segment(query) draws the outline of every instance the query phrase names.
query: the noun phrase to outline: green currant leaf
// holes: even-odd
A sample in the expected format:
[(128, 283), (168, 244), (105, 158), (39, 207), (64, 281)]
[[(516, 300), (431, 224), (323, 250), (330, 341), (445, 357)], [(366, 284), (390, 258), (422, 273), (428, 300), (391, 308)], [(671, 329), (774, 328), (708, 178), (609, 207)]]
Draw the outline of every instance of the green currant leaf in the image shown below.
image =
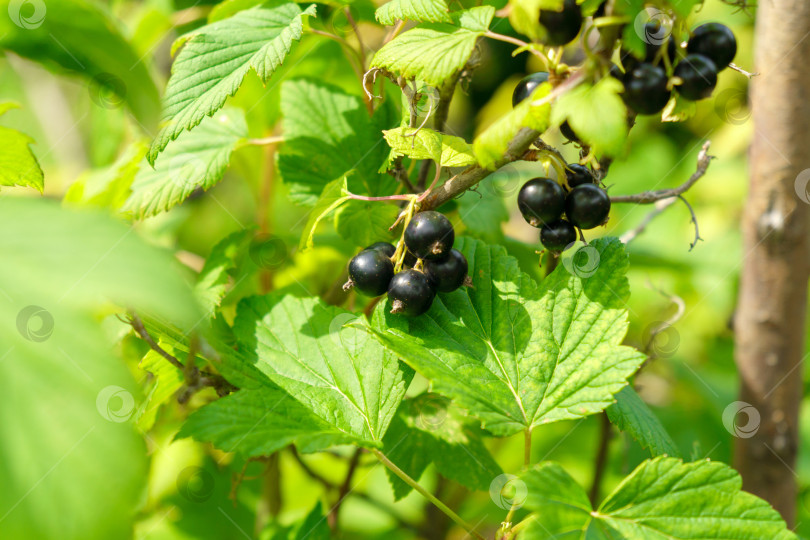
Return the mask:
[(628, 133), (627, 120), (627, 109), (619, 95), (623, 90), (622, 83), (611, 77), (605, 77), (594, 85), (582, 84), (559, 98), (552, 110), (551, 116), (553, 123), (560, 125), (567, 119), (571, 127), (583, 142), (589, 145), (597, 155), (617, 156), (623, 152)]
[(227, 292), (229, 283), (234, 275), (241, 269), (240, 256), (249, 251), (250, 245), (256, 234), (255, 229), (249, 228), (234, 232), (223, 239), (215, 245), (205, 262), (203, 267), (199, 274), (195, 288), (196, 295), (206, 312), (212, 315), (214, 311), (221, 303)]
[(347, 185), (350, 191), (357, 194), (388, 195), (395, 187), (393, 179), (378, 172), (381, 164), (385, 161), (388, 151), (380, 132), (387, 127), (387, 113), (383, 112), (370, 118), (360, 98), (329, 84), (308, 80), (290, 80), (282, 82), (281, 105), (285, 143), (278, 156), (278, 167), (285, 184), (290, 188), (290, 198), (297, 203), (308, 206), (314, 205), (327, 183), (342, 177), (351, 171)]
[[(177, 391), (183, 386), (184, 380), (183, 373), (158, 353), (150, 349), (138, 365), (139, 369), (152, 375), (153, 379), (149, 389), (134, 415), (139, 431), (148, 432), (154, 425), (157, 413), (161, 406), (173, 399)], [(171, 345), (164, 342), (158, 342), (160, 346), (170, 354), (176, 355)]]
[(460, 137), (440, 133), (424, 127), (416, 132), (416, 128), (401, 127), (390, 130), (383, 131), (384, 136), (390, 147), (394, 150), (393, 157), (402, 155), (415, 159), (431, 159), (445, 167), (462, 167), (475, 164), (476, 160), (472, 152), (472, 146)]
[(521, 128), (529, 128), (541, 132), (546, 130), (549, 125), (551, 106), (547, 103), (537, 106), (530, 105), (532, 102), (543, 98), (549, 94), (551, 87), (547, 82), (537, 88), (529, 99), (524, 100), (506, 114), (484, 130), (474, 141), (473, 145), (474, 151), (480, 165), (487, 169), (494, 170), (502, 164), (504, 155), (508, 148), (509, 144)]
[(556, 11), (562, 10), (564, 0), (510, 0), (509, 4), (511, 8), (509, 15), (509, 20), (515, 30), (529, 37), (534, 41), (540, 41), (546, 33), (538, 22), (541, 9)]
[[(99, 313), (109, 312), (110, 302), (177, 321), (188, 329), (200, 318), (189, 287), (182, 277), (171, 254), (145, 244), (132, 229), (102, 213), (68, 211), (51, 200), (5, 197), (0, 215), (0, 251), (12, 264), (0, 265), (4, 300), (0, 305), (0, 338), (5, 355), (0, 363), (0, 392), (4, 396), (0, 414), (0, 461), (16, 466), (0, 467), (0, 505), (4, 515), (0, 523), (0, 538), (54, 538), (71, 539), (131, 538), (135, 516), (132, 510), (142, 504), (149, 469), (143, 440), (131, 418), (141, 397), (128, 367), (115, 352), (111, 338), (99, 325)], [(107, 322), (115, 330), (126, 331), (126, 326), (113, 318)]]
[(400, 212), (399, 206), (384, 202), (351, 200), (339, 208), (335, 213), (335, 226), (338, 233), (347, 240), (360, 247), (364, 247), (379, 241), (394, 241), (394, 234), (388, 229), (396, 220)]
[(288, 393), (315, 415), (360, 444), (378, 446), (401, 400), (413, 372), (401, 369), (398, 360), (362, 329), (347, 323), (357, 323), (356, 315), (336, 307), (328, 306), (317, 298), (301, 298), (279, 291), (266, 296), (249, 298), (239, 303), (234, 329), (241, 349), (266, 378), (267, 384), (276, 385)]
[(199, 188), (208, 190), (221, 180), (228, 165), (232, 152), (247, 136), (247, 127), (243, 110), (234, 108), (226, 108), (212, 117), (204, 119), (199, 127), (191, 132), (184, 133), (161, 155), (152, 168), (147, 162), (143, 163), (131, 186), (132, 193), (121, 210), (138, 218), (154, 216), (181, 203)]
[(503, 240), (502, 224), (509, 220), (509, 213), (503, 200), (498, 193), (493, 193), (492, 187), (492, 180), (487, 180), (486, 185), (480, 185), (479, 189), (467, 191), (457, 199), (459, 207), (459, 213), (468, 233), (489, 243), (495, 243)]
[(473, 286), (438, 296), (426, 314), (412, 320), (391, 314), (388, 306), (380, 305), (375, 313), (372, 330), (384, 345), (431, 381), (436, 391), (447, 395), (482, 421), (486, 429), (501, 437), (550, 422), (583, 417), (603, 410), (613, 402), (613, 396), (626, 385), (626, 379), (643, 363), (644, 355), (634, 349), (621, 345), (627, 326), (626, 300), (629, 295), (626, 273), (628, 262), (623, 246), (617, 239), (600, 239), (590, 243), (588, 266), (561, 265), (539, 285), (519, 270), (517, 261), (500, 246), (488, 246), (481, 242), (460, 237), (456, 245), (467, 257)]
[(346, 176), (328, 183), (309, 214), (308, 219), (303, 231), (299, 245), (299, 250), (309, 249), (314, 246), (314, 236), (319, 224), (325, 217), (351, 199), (346, 196), (347, 188), (347, 183)]
[[(0, 147), (4, 148), (0, 156), (0, 185), (11, 186), (20, 186), (31, 187), (41, 192), (44, 188), (44, 176), (38, 161), (29, 146), (36, 142), (26, 135), (18, 131), (0, 126)], [(0, 103), (0, 115), (13, 108), (19, 107), (14, 103), (10, 102)]]
[[(488, 451), (482, 440), (482, 431), (445, 397), (428, 393), (403, 401), (383, 440), (386, 456), (417, 481), (429, 464), (433, 462), (441, 475), (474, 490), (487, 490), (493, 478), (503, 473)], [(387, 471), (396, 499), (402, 499), (413, 489), (391, 472)]]
[(233, 96), (250, 70), (255, 70), (262, 82), (266, 82), (288, 54), (294, 41), (300, 39), (303, 29), (302, 17), (315, 15), (315, 5), (310, 6), (302, 12), (298, 5), (291, 2), (278, 4), (272, 2), (263, 7), (257, 7), (238, 12), (232, 17), (201, 27), (181, 37), (174, 43), (173, 50), (182, 47), (174, 62), (164, 98), (163, 126), (152, 144), (147, 157), (150, 163), (154, 164), (159, 154), (185, 130), (190, 130), (222, 107), (229, 96)]
[(156, 126), (160, 115), (160, 95), (150, 72), (150, 63), (145, 52), (138, 51), (121, 32), (122, 22), (112, 15), (108, 5), (78, 0), (49, 0), (45, 2), (23, 2), (5, 1), (0, 4), (0, 50), (7, 50), (34, 61), (60, 74), (67, 72), (84, 78), (92, 105), (101, 109), (113, 109), (126, 105), (147, 133)]
[(649, 449), (653, 456), (662, 455), (668, 455), (674, 457), (681, 457), (677, 447), (664, 426), (632, 387), (628, 386), (616, 394), (616, 403), (605, 410), (610, 421), (622, 431), (629, 433), (643, 448)]
[(384, 25), (390, 26), (395, 24), (397, 20), (420, 22), (437, 22), (452, 23), (453, 21), (445, 0), (390, 0), (377, 9), (375, 15), (378, 22)]
[(422, 81), (431, 86), (438, 87), (461, 71), (471, 56), (478, 38), (486, 32), (496, 10), (490, 6), (481, 6), (458, 12), (450, 13), (454, 24), (442, 23), (425, 23), (402, 34), (385, 45), (376, 53), (372, 60), (371, 67), (381, 68), (404, 78)]
[(662, 112), (662, 122), (682, 122), (696, 115), (697, 109), (697, 103), (683, 98), (679, 96), (673, 96), (667, 104)]
[(520, 537), (527, 540), (556, 539), (577, 537), (598, 540), (726, 540), (797, 539), (796, 535), (787, 529), (781, 517), (766, 501), (741, 490), (742, 482), (737, 472), (726, 464), (704, 460), (685, 464), (677, 458), (659, 457), (642, 463), (594, 511), (584, 491), (568, 473), (555, 463), (541, 463), (521, 477), (525, 508), (533, 511)]
[(191, 414), (176, 437), (190, 437), (202, 442), (210, 442), (223, 451), (237, 453), (244, 457), (267, 455), (294, 443), (300, 452), (312, 452), (336, 445), (357, 442), (354, 438), (318, 416), (286, 392), (268, 384), (263, 388), (242, 390), (212, 402)]
[(135, 143), (126, 148), (114, 163), (98, 170), (88, 171), (70, 185), (63, 199), (63, 203), (68, 206), (106, 208), (112, 210), (119, 210), (125, 203), (131, 192), (131, 186), (144, 158), (147, 149), (144, 143)]

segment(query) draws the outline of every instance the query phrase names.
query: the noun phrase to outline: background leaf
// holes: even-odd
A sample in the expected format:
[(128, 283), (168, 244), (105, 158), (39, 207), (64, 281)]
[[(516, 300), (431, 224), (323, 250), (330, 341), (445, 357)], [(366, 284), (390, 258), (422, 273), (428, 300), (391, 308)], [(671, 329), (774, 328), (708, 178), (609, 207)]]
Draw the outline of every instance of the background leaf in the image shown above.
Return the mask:
[(610, 421), (622, 431), (629, 433), (643, 448), (649, 449), (653, 456), (665, 454), (674, 457), (680, 457), (680, 452), (669, 434), (653, 412), (631, 386), (627, 386), (616, 394), (616, 403), (605, 410)]
[(452, 23), (453, 21), (449, 14), (449, 10), (445, 0), (390, 0), (377, 9), (375, 15), (377, 21), (384, 25), (393, 25), (397, 20), (421, 22), (439, 22)]

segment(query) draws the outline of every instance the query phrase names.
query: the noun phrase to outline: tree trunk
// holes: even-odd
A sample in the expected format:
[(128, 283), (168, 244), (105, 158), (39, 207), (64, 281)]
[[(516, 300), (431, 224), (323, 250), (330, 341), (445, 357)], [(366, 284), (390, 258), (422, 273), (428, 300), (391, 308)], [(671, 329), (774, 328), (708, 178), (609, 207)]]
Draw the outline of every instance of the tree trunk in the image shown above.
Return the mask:
[(810, 3), (806, 0), (767, 0), (759, 3), (756, 25), (755, 68), (760, 74), (752, 80), (752, 107), (755, 132), (750, 151), (750, 189), (743, 219), (743, 262), (738, 307), (735, 320), (735, 355), (741, 378), (740, 400), (754, 407), (741, 422), (749, 428), (746, 432), (736, 429), (735, 465), (742, 475), (745, 489), (769, 501), (792, 527), (795, 522), (797, 489), (795, 467), (798, 444), (798, 416), (802, 390), (802, 367), (808, 274), (808, 241), (810, 206), (810, 172), (801, 174), (810, 167), (810, 71), (806, 64), (810, 51)]

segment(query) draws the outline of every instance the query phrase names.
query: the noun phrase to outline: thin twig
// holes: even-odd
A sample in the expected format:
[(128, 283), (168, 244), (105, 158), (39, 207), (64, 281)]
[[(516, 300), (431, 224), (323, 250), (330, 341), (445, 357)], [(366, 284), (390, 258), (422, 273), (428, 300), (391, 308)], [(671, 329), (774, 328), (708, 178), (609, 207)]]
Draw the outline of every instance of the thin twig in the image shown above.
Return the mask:
[(451, 509), (429, 492), (395, 464), (389, 460), (387, 456), (378, 449), (371, 450), (382, 463), (397, 476), (416, 491), (437, 507), (471, 535), (479, 540), (485, 540), (483, 536), (476, 532), (473, 526), (468, 523)]
[(336, 530), (340, 508), (344, 499), (348, 494), (351, 488), (351, 483), (363, 451), (363, 448), (357, 448), (352, 456), (350, 460), (345, 478), (342, 484), (340, 485), (337, 496), (337, 501), (329, 512), (328, 520), (333, 530)]
[(182, 371), (184, 370), (184, 366), (180, 361), (157, 344), (145, 328), (143, 322), (135, 312), (131, 311), (129, 313), (129, 323), (140, 337), (150, 346), (150, 348), (159, 354), (172, 364), (173, 366)]
[(600, 415), (600, 435), (599, 444), (594, 462), (594, 472), (592, 484), (589, 494), (589, 498), (594, 508), (597, 506), (602, 481), (606, 467), (610, 440), (612, 435), (611, 424), (608, 416), (604, 411)]
[(532, 433), (530, 428), (526, 428), (524, 431), (524, 467), (528, 469), (531, 465), (531, 459), (532, 437)]
[(707, 154), (710, 146), (710, 141), (706, 141), (703, 145), (698, 155), (697, 164), (697, 169), (686, 182), (676, 188), (648, 191), (632, 195), (627, 195), (611, 197), (611, 203), (626, 203), (651, 204), (663, 199), (677, 197), (685, 192), (693, 186), (706, 172), (713, 157)]
[(285, 142), (285, 136), (268, 136), (270, 137), (258, 138), (252, 138), (247, 140), (247, 143), (251, 145), (270, 145)]
[(760, 74), (757, 72), (753, 73), (749, 72), (737, 65), (733, 63), (729, 63), (728, 66), (729, 68), (742, 74), (748, 78), (750, 79)]

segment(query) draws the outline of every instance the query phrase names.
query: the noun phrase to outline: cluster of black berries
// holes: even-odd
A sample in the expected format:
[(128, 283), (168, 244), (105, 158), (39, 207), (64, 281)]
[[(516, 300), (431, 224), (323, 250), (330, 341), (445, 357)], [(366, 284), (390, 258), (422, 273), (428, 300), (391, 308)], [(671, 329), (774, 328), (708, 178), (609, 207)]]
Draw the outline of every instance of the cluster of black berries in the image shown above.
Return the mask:
[(404, 241), (407, 251), (404, 258), (402, 271), (395, 273), (395, 246), (386, 242), (379, 242), (367, 247), (351, 260), (348, 267), (349, 280), (344, 286), (344, 291), (353, 288), (369, 296), (378, 296), (387, 293), (392, 303), (391, 312), (411, 316), (421, 315), (430, 308), (437, 292), (451, 292), (468, 283), (468, 262), (461, 252), (453, 248), (455, 237), (453, 226), (443, 214), (431, 210), (415, 214), (404, 231)]
[(593, 176), (587, 167), (575, 163), (567, 165), (566, 178), (567, 188), (548, 178), (535, 178), (528, 181), (523, 185), (518, 195), (518, 207), (525, 220), (534, 227), (540, 228), (540, 241), (547, 250), (557, 253), (561, 252), (577, 240), (577, 229), (592, 229), (607, 222), (611, 206), (610, 199), (605, 190), (595, 184)]
[[(692, 33), (687, 43), (685, 56), (678, 58), (678, 46), (671, 36), (667, 42), (667, 51), (661, 51), (662, 45), (647, 43), (644, 59), (639, 59), (624, 49), (620, 54), (624, 73), (615, 68), (610, 72), (622, 81), (624, 86), (624, 100), (629, 107), (640, 114), (655, 114), (663, 109), (671, 97), (670, 82), (661, 61), (662, 54), (667, 54), (670, 61), (675, 65), (673, 75), (681, 81), (674, 87), (683, 98), (694, 101), (709, 97), (716, 86), (718, 73), (727, 67), (733, 61), (737, 48), (736, 40), (730, 28), (718, 23), (708, 23), (697, 27)], [(646, 24), (645, 30), (650, 34), (660, 33), (660, 26), (654, 21)]]

